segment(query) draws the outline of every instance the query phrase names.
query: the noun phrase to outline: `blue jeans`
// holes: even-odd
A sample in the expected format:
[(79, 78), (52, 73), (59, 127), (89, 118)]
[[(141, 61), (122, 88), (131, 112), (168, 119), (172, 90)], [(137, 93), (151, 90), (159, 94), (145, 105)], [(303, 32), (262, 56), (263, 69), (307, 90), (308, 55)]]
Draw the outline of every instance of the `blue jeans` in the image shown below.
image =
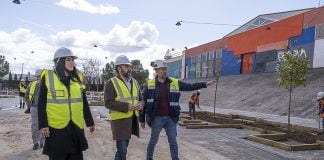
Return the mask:
[(153, 158), (154, 148), (158, 141), (160, 132), (162, 132), (161, 131), (163, 127), (165, 131), (168, 138), (168, 139), (170, 150), (172, 160), (179, 160), (178, 153), (178, 146), (176, 136), (177, 138), (177, 124), (168, 116), (156, 116), (153, 121), (151, 127), (151, 135), (149, 143), (147, 149), (147, 158)]
[(129, 144), (129, 140), (117, 140), (116, 142), (117, 150), (115, 156), (115, 160), (126, 160), (127, 148)]

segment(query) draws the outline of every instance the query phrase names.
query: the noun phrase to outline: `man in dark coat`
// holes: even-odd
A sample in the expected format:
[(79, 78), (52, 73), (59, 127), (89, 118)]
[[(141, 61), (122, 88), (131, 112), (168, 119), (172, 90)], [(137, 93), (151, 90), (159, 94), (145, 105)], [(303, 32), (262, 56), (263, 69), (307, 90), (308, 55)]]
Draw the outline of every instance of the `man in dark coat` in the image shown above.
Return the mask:
[(109, 118), (111, 123), (111, 127), (113, 138), (113, 140), (116, 140), (116, 144), (117, 150), (115, 156), (115, 160), (126, 160), (127, 148), (132, 134), (139, 137), (139, 125), (138, 121), (139, 111), (142, 110), (144, 102), (140, 100), (142, 100), (140, 89), (135, 79), (131, 77), (131, 64), (128, 58), (122, 55), (117, 57), (115, 63), (115, 68), (117, 75), (108, 81), (105, 86), (104, 93), (104, 97), (105, 107), (109, 109)]

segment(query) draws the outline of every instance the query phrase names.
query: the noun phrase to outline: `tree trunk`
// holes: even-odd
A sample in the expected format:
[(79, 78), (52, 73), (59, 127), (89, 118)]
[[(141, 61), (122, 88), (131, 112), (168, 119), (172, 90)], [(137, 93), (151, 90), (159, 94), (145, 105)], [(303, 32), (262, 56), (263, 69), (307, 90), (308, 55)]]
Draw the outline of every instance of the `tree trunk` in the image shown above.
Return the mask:
[(216, 113), (216, 101), (217, 95), (216, 97), (217, 93), (216, 95), (217, 91), (219, 78), (218, 74), (216, 72), (216, 86), (215, 90), (214, 103), (214, 118), (216, 115), (215, 111)]
[(289, 100), (288, 115), (288, 133), (290, 133), (290, 126), (291, 128), (290, 122), (290, 118), (291, 106), (292, 92), (292, 74), (290, 76), (290, 80), (289, 93), (290, 95), (289, 96)]

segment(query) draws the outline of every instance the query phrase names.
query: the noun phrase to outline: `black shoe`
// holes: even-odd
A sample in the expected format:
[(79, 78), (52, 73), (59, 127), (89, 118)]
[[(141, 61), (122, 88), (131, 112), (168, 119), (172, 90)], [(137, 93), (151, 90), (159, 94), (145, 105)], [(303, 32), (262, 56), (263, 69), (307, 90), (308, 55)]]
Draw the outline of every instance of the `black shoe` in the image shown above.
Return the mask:
[(33, 146), (33, 150), (37, 150), (38, 148), (38, 143), (35, 143)]
[(153, 158), (147, 158), (147, 160), (153, 160)]
[(43, 148), (44, 144), (42, 143), (40, 143), (40, 148)]
[(31, 113), (29, 108), (28, 108), (23, 112), (26, 114), (27, 114)]

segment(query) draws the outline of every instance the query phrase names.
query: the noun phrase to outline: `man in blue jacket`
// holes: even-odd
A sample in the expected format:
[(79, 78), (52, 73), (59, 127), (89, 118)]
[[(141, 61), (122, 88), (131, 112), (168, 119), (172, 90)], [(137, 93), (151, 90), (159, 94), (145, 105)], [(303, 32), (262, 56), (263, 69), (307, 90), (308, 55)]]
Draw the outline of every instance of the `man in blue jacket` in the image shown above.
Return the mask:
[(160, 132), (164, 128), (167, 135), (170, 148), (171, 156), (172, 160), (179, 160), (178, 151), (178, 147), (176, 138), (177, 136), (177, 130), (176, 126), (179, 119), (180, 110), (179, 101), (180, 95), (180, 91), (191, 91), (196, 90), (208, 87), (206, 86), (214, 83), (213, 81), (207, 82), (203, 82), (191, 84), (185, 83), (174, 78), (167, 77), (167, 64), (162, 60), (156, 60), (150, 64), (154, 69), (156, 73), (156, 77), (152, 80), (148, 80), (143, 92), (143, 98), (145, 102), (144, 108), (140, 115), (141, 126), (144, 130), (145, 126), (145, 120), (151, 128), (151, 135), (149, 143), (147, 147), (147, 159), (152, 160), (153, 156), (154, 148), (158, 140)]

